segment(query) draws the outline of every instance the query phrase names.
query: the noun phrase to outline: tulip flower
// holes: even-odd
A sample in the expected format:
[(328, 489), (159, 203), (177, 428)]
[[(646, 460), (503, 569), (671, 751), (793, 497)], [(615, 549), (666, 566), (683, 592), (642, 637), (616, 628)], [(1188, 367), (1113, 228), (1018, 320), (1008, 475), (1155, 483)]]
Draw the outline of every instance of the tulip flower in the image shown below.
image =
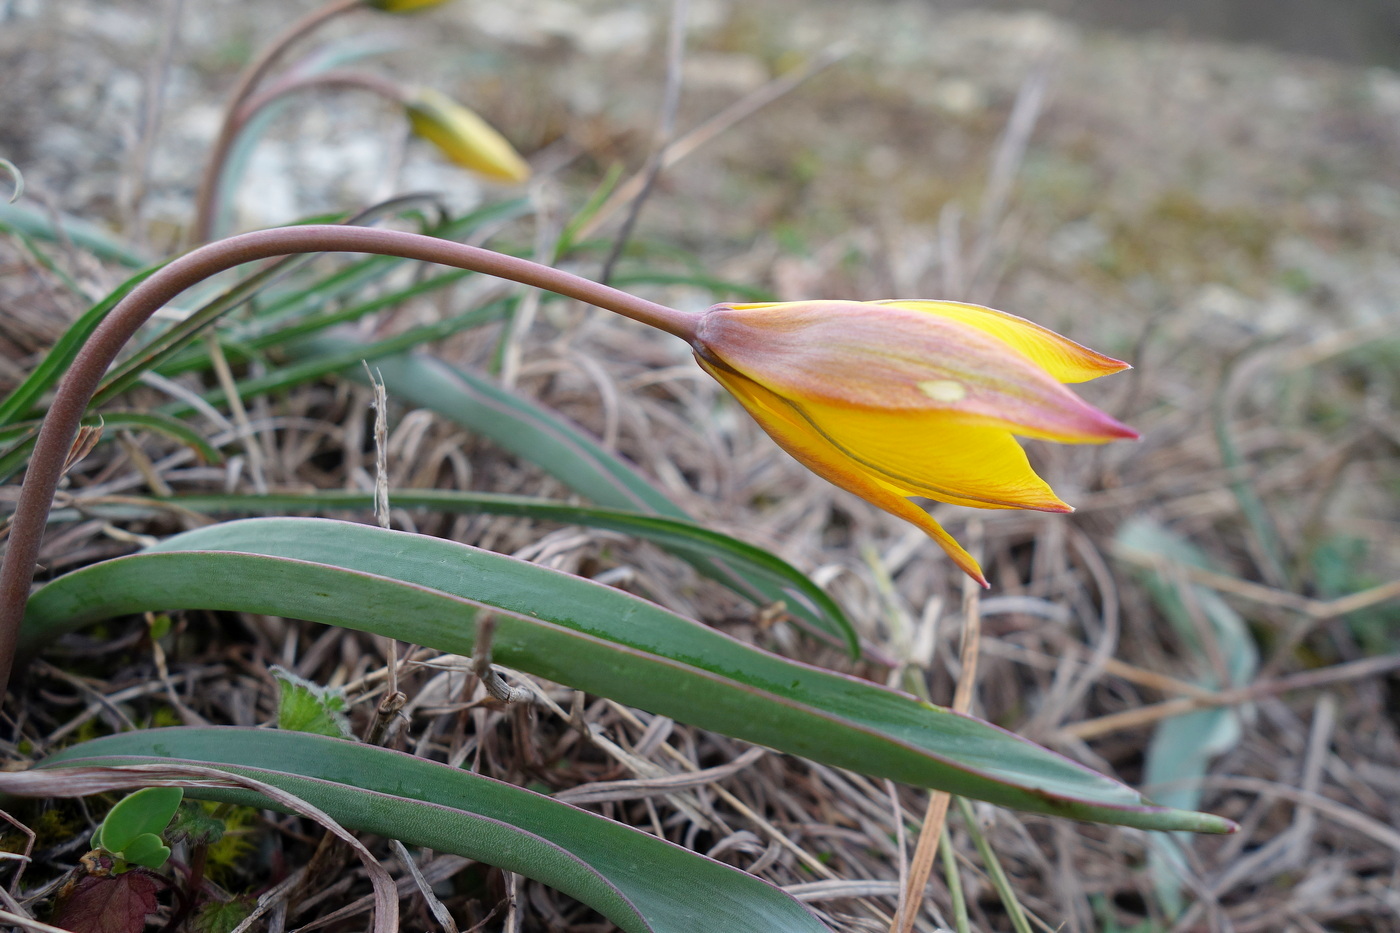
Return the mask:
[(505, 138), (474, 112), (432, 88), (419, 88), (407, 95), (404, 103), (414, 133), (432, 143), (452, 161), (483, 176), (506, 183), (520, 183), (529, 179), (530, 167)]
[(1064, 386), (1126, 369), (1128, 365), (1095, 352), (1022, 318), (980, 306), (940, 301), (899, 300), (870, 302), (832, 301), (716, 305), (701, 316), (692, 345), (699, 365), (729, 391), (781, 447), (822, 478), (923, 529), (970, 577), (988, 585), (975, 560), (935, 520), (906, 497), (917, 496), (970, 507), (1072, 511), (1032, 469), (1016, 436), (1070, 443), (1098, 443), (1138, 436), (1136, 432), (1079, 398)]
[(449, 0), (363, 0), (367, 5), (383, 12), (396, 13), (414, 12), (444, 3)]

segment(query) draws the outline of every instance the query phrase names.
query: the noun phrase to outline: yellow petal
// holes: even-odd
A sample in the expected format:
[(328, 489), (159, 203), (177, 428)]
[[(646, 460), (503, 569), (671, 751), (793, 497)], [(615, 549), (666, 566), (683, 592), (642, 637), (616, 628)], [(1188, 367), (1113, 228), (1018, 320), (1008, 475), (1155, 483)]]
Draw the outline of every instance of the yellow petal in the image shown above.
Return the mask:
[(1050, 330), (1018, 316), (986, 307), (955, 302), (920, 300), (887, 300), (873, 303), (922, 311), (964, 323), (1007, 343), (1030, 358), (1060, 383), (1078, 383), (1127, 369), (1129, 365), (1082, 346)]
[(522, 183), (530, 177), (530, 167), (504, 137), (475, 113), (432, 88), (418, 88), (407, 101), (405, 106), (414, 133), (432, 143), (452, 161), (483, 176), (507, 183)]
[(807, 400), (791, 404), (823, 437), (856, 463), (905, 495), (920, 495), (955, 504), (984, 508), (1016, 508), (1061, 512), (1071, 510), (1032, 469), (1022, 448), (1010, 433), (1000, 428), (963, 423), (940, 412), (883, 412), (854, 410)]
[(984, 586), (988, 585), (976, 561), (931, 516), (849, 457), (822, 435), (788, 402), (742, 375), (716, 367), (697, 355), (697, 362), (739, 401), (776, 443), (815, 474), (884, 510), (917, 526), (932, 538), (949, 556), (957, 566)]

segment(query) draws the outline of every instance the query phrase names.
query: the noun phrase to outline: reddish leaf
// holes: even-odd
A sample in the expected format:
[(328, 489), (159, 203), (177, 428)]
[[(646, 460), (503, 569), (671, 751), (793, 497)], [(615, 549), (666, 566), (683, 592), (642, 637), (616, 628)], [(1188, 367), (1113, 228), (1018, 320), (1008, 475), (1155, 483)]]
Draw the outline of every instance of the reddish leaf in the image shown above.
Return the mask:
[(51, 921), (55, 925), (76, 933), (141, 933), (148, 915), (157, 910), (158, 878), (140, 870), (133, 870), (117, 875), (84, 877), (63, 900)]

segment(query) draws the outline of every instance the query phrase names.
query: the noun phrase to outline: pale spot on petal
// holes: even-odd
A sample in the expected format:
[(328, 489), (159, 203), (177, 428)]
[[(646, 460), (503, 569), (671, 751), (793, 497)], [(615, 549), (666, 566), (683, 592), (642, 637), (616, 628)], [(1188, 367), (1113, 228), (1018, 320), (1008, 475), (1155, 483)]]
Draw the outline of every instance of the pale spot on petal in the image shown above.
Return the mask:
[(967, 395), (967, 389), (962, 383), (952, 380), (941, 379), (921, 381), (917, 385), (918, 389), (925, 395), (934, 401), (942, 403), (955, 403), (963, 400)]

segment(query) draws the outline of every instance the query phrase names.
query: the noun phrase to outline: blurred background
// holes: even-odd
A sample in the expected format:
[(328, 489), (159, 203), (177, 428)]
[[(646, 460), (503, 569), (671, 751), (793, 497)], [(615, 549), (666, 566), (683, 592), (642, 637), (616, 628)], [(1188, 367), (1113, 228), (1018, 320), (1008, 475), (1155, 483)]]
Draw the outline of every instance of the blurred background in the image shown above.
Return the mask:
[(1089, 27), (1139, 32), (1165, 32), (1179, 37), (1267, 45), (1283, 50), (1329, 57), (1354, 64), (1395, 66), (1400, 63), (1400, 7), (1388, 0), (1183, 0), (1172, 3), (1157, 3), (1150, 0), (1041, 0), (1035, 3), (1000, 0), (960, 3), (954, 0), (951, 6), (1043, 10)]
[[(1400, 773), (1400, 245), (1400, 5), (1393, 0), (1112, 0), (849, 2), (838, 0), (690, 0), (674, 139), (687, 140), (687, 155), (658, 175), (619, 269), (696, 271), (782, 299), (942, 297), (985, 303), (1028, 317), (1135, 365), (1133, 372), (1084, 387), (1085, 396), (1143, 431), (1143, 442), (1092, 449), (1032, 445), (1032, 457), (1075, 516), (937, 509), (951, 530), (979, 541), (991, 579), (978, 713), (1181, 805), (1206, 807), (1243, 822), (1242, 834), (1154, 847), (1141, 834), (984, 813), (1016, 884), (1035, 913), (1075, 930), (1396, 930)], [(519, 389), (552, 403), (623, 451), (714, 524), (776, 549), (831, 587), (870, 639), (925, 671), (932, 698), (947, 703), (954, 677), (960, 584), (923, 536), (802, 472), (697, 377), (682, 348), (615, 324), (544, 315), (526, 335)], [(86, 219), (151, 256), (174, 249), (188, 223), (198, 168), (218, 123), (220, 102), (249, 53), (314, 3), (265, 0), (0, 0), (0, 153), (25, 171), (28, 203)], [(620, 0), (458, 0), (415, 17), (348, 17), (303, 51), (364, 64), (453, 94), (495, 124), (535, 166), (530, 223), (502, 232), (513, 245), (549, 242), (611, 172), (638, 173), (662, 139), (669, 3)], [(233, 223), (240, 230), (361, 205), (404, 191), (436, 190), (455, 211), (522, 192), (486, 186), (440, 160), (382, 101), (337, 91), (304, 98), (272, 119), (247, 157)], [(81, 309), (13, 253), (0, 280), (0, 376), (8, 380)], [(845, 827), (820, 838), (831, 867), (854, 877), (896, 871), (888, 841)], [(569, 267), (596, 274), (622, 217), (613, 214)], [(121, 280), (118, 272), (75, 254), (72, 273), (97, 295)], [(655, 287), (659, 299), (698, 309), (717, 295), (697, 286)], [(1232, 689), (1192, 717), (1163, 714), (1157, 703)], [(456, 362), (481, 363), (484, 346), (457, 340), (438, 349)], [(878, 929), (858, 907), (835, 906), (845, 929)], [(983, 930), (1005, 929), (992, 897), (976, 904)], [(614, 545), (592, 542), (589, 559), (616, 560)], [(535, 491), (541, 481), (525, 472), (510, 491)], [(599, 403), (601, 385), (622, 400), (618, 411)]]

